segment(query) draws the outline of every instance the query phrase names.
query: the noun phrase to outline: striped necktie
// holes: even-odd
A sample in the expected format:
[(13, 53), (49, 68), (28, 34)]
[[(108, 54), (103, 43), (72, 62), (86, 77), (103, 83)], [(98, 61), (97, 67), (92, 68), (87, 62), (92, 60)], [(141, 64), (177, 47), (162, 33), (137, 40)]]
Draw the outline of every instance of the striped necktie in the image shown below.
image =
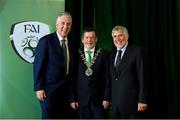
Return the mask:
[(117, 51), (118, 53), (115, 63), (115, 68), (117, 71), (120, 61), (121, 61), (121, 57), (122, 51), (120, 50)]
[(90, 66), (92, 63), (91, 53), (93, 53), (89, 50), (87, 51), (86, 51), (88, 55), (88, 60), (87, 61)]

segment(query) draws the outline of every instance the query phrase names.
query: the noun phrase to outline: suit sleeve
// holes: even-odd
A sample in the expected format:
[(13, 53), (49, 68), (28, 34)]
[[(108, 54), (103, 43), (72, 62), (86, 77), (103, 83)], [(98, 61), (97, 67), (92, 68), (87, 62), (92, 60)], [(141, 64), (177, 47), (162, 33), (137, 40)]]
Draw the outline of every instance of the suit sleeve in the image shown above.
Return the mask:
[(105, 87), (104, 96), (104, 100), (108, 101), (112, 101), (110, 99), (111, 94), (110, 96), (111, 90), (110, 80), (109, 69), (109, 65), (108, 56), (109, 58), (108, 54), (109, 56), (108, 52), (103, 53), (105, 54), (103, 59), (105, 64)]
[(38, 44), (36, 48), (36, 52), (34, 61), (33, 66), (34, 83), (34, 90), (36, 91), (45, 89), (44, 88), (44, 78), (45, 68), (44, 70), (45, 66), (45, 59), (47, 55), (47, 45), (46, 40), (44, 37), (40, 39)]
[(146, 64), (144, 52), (142, 49), (139, 49), (137, 57), (137, 71), (139, 82), (139, 103), (146, 103), (147, 101), (147, 91), (148, 93), (147, 81), (146, 76), (147, 78), (146, 71)]
[(74, 49), (70, 52), (72, 52), (71, 62), (72, 66), (71, 64), (72, 68), (71, 66), (70, 79), (70, 92), (69, 101), (72, 102), (77, 101), (77, 97), (76, 86), (78, 71), (77, 68), (78, 70), (78, 50), (76, 49)]

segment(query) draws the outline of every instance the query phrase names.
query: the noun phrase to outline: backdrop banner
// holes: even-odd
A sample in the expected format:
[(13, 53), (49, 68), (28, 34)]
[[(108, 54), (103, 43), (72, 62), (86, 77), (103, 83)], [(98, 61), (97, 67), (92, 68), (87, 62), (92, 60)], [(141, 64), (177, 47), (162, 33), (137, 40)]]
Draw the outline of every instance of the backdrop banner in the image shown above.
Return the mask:
[(59, 12), (64, 11), (65, 0), (0, 0), (0, 119), (26, 118), (35, 119), (41, 117), (41, 112), (39, 103), (33, 90), (33, 64), (35, 53), (35, 49), (40, 38), (45, 35), (55, 31), (55, 27), (56, 17)]

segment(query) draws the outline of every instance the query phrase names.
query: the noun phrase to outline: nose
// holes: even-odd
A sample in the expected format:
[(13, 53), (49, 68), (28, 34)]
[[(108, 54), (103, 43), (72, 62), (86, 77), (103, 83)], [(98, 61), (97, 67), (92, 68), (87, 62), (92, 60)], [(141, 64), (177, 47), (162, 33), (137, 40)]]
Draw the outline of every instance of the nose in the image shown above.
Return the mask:
[(70, 24), (69, 23), (65, 23), (64, 26), (64, 28), (69, 28)]
[(117, 42), (118, 40), (118, 38), (116, 38), (115, 37), (114, 42)]
[(87, 42), (91, 42), (91, 38), (89, 38), (91, 37), (87, 38)]
[(67, 24), (64, 24), (64, 28), (67, 28)]

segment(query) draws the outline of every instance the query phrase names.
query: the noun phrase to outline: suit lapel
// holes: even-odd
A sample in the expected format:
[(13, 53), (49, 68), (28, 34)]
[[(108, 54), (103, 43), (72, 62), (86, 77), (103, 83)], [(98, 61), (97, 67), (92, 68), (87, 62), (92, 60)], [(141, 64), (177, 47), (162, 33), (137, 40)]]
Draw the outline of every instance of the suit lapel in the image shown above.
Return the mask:
[[(84, 49), (79, 49), (79, 55), (80, 63), (83, 68), (84, 71), (87, 67), (84, 60), (82, 59), (85, 59), (85, 54)], [(80, 51), (81, 51), (81, 52), (80, 53)]]
[[(95, 62), (92, 66), (93, 71), (94, 69), (94, 68), (96, 65), (99, 58), (99, 54), (100, 54), (99, 52), (98, 56), (97, 56), (95, 61), (93, 62)], [(94, 60), (95, 55), (97, 52), (98, 48), (96, 46), (94, 53), (93, 58)]]
[(128, 45), (121, 60), (120, 64), (119, 64), (118, 68), (117, 72), (118, 71), (117, 75), (119, 75), (120, 74), (122, 69), (123, 69), (124, 66), (126, 66), (128, 55), (129, 57), (130, 51), (130, 46)]
[(52, 42), (53, 45), (58, 52), (61, 53), (63, 52), (62, 49), (61, 45), (60, 47), (60, 42), (56, 33), (55, 31), (54, 36), (55, 36), (53, 41)]
[(111, 53), (110, 61), (111, 69), (113, 76), (116, 76), (116, 72), (114, 66), (114, 62), (116, 54), (116, 50), (113, 50), (112, 55)]

